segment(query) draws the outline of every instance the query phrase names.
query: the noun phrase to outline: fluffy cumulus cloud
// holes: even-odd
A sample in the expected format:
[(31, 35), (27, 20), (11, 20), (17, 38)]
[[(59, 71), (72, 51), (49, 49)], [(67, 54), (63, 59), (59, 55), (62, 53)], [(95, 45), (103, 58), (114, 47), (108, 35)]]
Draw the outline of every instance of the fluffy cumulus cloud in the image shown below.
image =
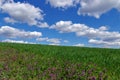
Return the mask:
[(56, 8), (60, 8), (65, 9), (69, 7), (74, 6), (80, 1), (78, 0), (46, 0), (46, 2), (50, 4), (52, 6)]
[(37, 41), (44, 41), (48, 42), (52, 44), (60, 44), (61, 43), (61, 39), (54, 38), (50, 38), (46, 37), (44, 38), (37, 38)]
[(8, 26), (3, 26), (1, 27), (0, 28), (0, 34), (1, 38), (3, 35), (3, 37), (12, 38), (37, 38), (43, 35), (41, 34), (43, 33), (34, 31), (33, 32), (21, 30)]
[(101, 17), (99, 16), (107, 12), (113, 8), (117, 9), (118, 11), (120, 7), (120, 0), (114, 1), (116, 0), (105, 0), (107, 1), (99, 0), (81, 0), (80, 3), (81, 7), (79, 8), (78, 13), (80, 15), (84, 15), (93, 16), (97, 18)]
[[(101, 41), (110, 43), (114, 42), (118, 42), (116, 44), (119, 43), (120, 41), (120, 33), (118, 32), (112, 32), (108, 31), (108, 28), (104, 26), (99, 27), (101, 28), (96, 29), (88, 26), (84, 24), (74, 23), (71, 22), (73, 21), (60, 21), (50, 27), (51, 29), (55, 29), (61, 33), (70, 33), (70, 32), (74, 33), (78, 36), (88, 37), (86, 38), (91, 39), (99, 39)], [(95, 42), (91, 42), (91, 40), (88, 42), (93, 43)], [(115, 45), (115, 44), (111, 44), (111, 45)], [(103, 44), (102, 42), (101, 44)]]
[[(71, 22), (73, 21), (60, 21), (50, 27), (51, 29), (55, 29), (59, 31), (61, 33), (67, 33), (72, 32), (76, 33), (77, 36), (85, 36), (91, 38), (93, 38), (96, 37), (94, 38), (98, 37), (98, 34), (100, 38), (105, 37), (106, 37), (108, 33), (109, 36), (110, 32), (106, 31), (107, 29), (107, 27), (103, 26), (102, 26), (98, 29), (93, 28), (88, 26), (84, 24), (74, 23)], [(116, 32), (113, 32), (113, 34), (116, 34)], [(106, 36), (105, 34), (106, 32)]]
[[(48, 24), (45, 22), (43, 22), (44, 16), (44, 15), (43, 11), (39, 8), (32, 5), (28, 3), (15, 2), (13, 1), (7, 0), (9, 1), (2, 0), (2, 1), (0, 1), (1, 5), (0, 7), (3, 13), (7, 13), (9, 16), (10, 17), (6, 17), (4, 20), (7, 22), (14, 23), (18, 22), (21, 23), (27, 23), (29, 25), (34, 25), (40, 27), (48, 27)], [(1, 2), (3, 1), (4, 1), (4, 3)]]
[(17, 40), (5, 39), (6, 40), (2, 40), (2, 42), (14, 43), (18, 43), (31, 44), (36, 44), (34, 43), (21, 40)]
[(103, 14), (109, 11), (114, 8), (114, 9), (118, 9), (116, 10), (120, 11), (120, 0), (115, 1), (117, 0), (105, 0), (107, 1), (101, 0), (47, 0), (48, 3), (50, 3), (50, 5), (56, 8), (58, 7), (59, 8), (66, 8), (64, 9), (71, 7), (78, 6), (79, 7), (77, 12), (79, 16), (80, 15), (84, 15), (93, 16), (97, 18), (98, 18)]

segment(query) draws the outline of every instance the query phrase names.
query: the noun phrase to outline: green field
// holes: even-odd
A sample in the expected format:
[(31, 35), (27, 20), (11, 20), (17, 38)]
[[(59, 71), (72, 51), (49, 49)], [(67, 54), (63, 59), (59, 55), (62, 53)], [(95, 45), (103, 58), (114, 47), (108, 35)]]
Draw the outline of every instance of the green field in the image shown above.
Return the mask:
[(120, 80), (120, 49), (105, 49), (95, 48), (75, 47), (55, 46), (42, 45), (34, 44), (24, 44), (4, 43), (0, 43), (0, 80)]

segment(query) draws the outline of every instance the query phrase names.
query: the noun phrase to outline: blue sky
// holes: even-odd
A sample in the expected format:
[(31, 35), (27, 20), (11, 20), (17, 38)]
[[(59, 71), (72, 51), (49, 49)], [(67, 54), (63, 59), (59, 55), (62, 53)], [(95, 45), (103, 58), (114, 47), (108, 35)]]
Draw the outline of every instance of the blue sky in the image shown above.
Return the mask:
[(6, 42), (27, 43), (35, 43), (42, 44), (55, 45), (76, 46), (97, 47), (99, 47), (120, 48), (120, 27), (119, 29), (120, 23), (119, 24), (120, 18), (120, 0), (116, 1), (112, 0), (107, 1), (97, 0), (90, 1), (92, 0), (0, 0), (0, 41), (2, 42)]

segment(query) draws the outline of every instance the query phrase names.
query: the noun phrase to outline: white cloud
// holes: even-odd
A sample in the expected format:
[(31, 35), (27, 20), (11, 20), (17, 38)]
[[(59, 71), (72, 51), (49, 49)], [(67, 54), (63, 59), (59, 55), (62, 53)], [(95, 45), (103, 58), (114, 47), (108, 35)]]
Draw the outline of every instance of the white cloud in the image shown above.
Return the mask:
[(17, 37), (22, 38), (37, 38), (43, 35), (41, 34), (43, 33), (34, 31), (33, 32), (21, 30), (8, 26), (3, 26), (1, 27), (0, 28), (0, 36), (6, 37), (9, 38), (19, 38)]
[[(2, 7), (2, 9), (4, 13), (8, 13), (12, 18), (16, 20), (24, 23), (28, 23), (30, 25), (36, 25), (37, 24), (37, 20), (43, 20), (42, 10), (38, 8), (36, 8), (33, 6), (27, 3), (22, 3), (18, 2), (16, 3), (12, 2), (14, 3), (5, 3)], [(24, 11), (24, 15), (23, 13)]]
[(41, 42), (42, 41), (47, 41), (48, 39), (48, 37), (44, 38), (37, 38), (36, 40)]
[(114, 8), (118, 9), (118, 5), (120, 8), (119, 4), (120, 6), (120, 0), (114, 1), (116, 0), (108, 0), (110, 1), (106, 0), (107, 1), (99, 0), (81, 0), (80, 3), (81, 7), (79, 8), (78, 13), (80, 15), (84, 15), (93, 16), (97, 18), (98, 18), (103, 14), (107, 12), (113, 8)]
[(90, 39), (89, 42), (90, 43), (98, 45), (111, 46), (120, 46), (120, 39), (118, 40), (112, 41), (114, 42), (110, 41), (98, 40), (94, 39)]
[(64, 43), (68, 43), (69, 41), (68, 40), (64, 40), (56, 38), (50, 38), (46, 37), (44, 38), (37, 38), (36, 40), (41, 42), (44, 41), (48, 42), (52, 45), (61, 45), (59, 44), (63, 42)]
[(71, 32), (76, 34), (77, 36), (81, 36), (86, 37), (90, 39), (98, 39), (108, 42), (112, 41), (111, 42), (115, 41), (120, 40), (120, 33), (118, 32), (112, 32), (108, 31), (108, 28), (104, 26), (99, 27), (101, 28), (96, 29), (88, 26), (84, 24), (74, 23), (71, 22), (73, 21), (60, 21), (50, 27), (51, 29), (55, 29), (59, 31), (61, 33), (71, 33)]
[(82, 47), (86, 45), (82, 44), (78, 43), (80, 44), (76, 44), (72, 46), (77, 46), (80, 47), (78, 46)]
[(56, 8), (61, 8), (66, 9), (66, 8), (78, 6), (79, 7), (78, 12), (77, 10), (78, 15), (85, 15), (92, 16), (98, 18), (103, 14), (106, 13), (112, 9), (113, 9), (113, 8), (118, 10), (119, 12), (120, 10), (120, 0), (115, 1), (117, 0), (104, 0), (106, 1), (102, 0), (46, 0), (49, 4), (50, 2), (50, 5)]
[(46, 0), (46, 2), (50, 4), (52, 6), (56, 8), (61, 8), (65, 9), (69, 7), (74, 6), (80, 1), (78, 0)]
[(98, 29), (102, 31), (108, 30), (109, 29), (105, 26), (102, 26)]
[(56, 44), (61, 43), (60, 40), (61, 39), (54, 38), (50, 38), (52, 39), (48, 39), (47, 42), (54, 43)]
[(61, 45), (57, 43), (50, 43), (52, 44), (48, 44), (51, 45)]
[(24, 41), (22, 40), (17, 40), (5, 39), (7, 40), (2, 40), (2, 42), (6, 42), (13, 43), (18, 43), (31, 44), (36, 44), (36, 43)]
[(5, 19), (6, 22), (11, 22), (9, 23), (13, 22), (11, 23), (15, 22), (13, 23), (17, 22), (22, 23), (27, 23), (29, 25), (34, 26), (32, 25), (38, 26), (43, 28), (44, 27), (48, 27), (48, 24), (45, 22), (43, 22), (44, 18), (44, 14), (42, 10), (39, 8), (32, 5), (28, 3), (24, 3), (11, 1), (12, 2), (8, 2), (2, 3), (1, 9), (3, 13), (6, 13), (10, 16), (6, 18)]
[(54, 38), (50, 38), (46, 37), (47, 38), (38, 38), (35, 40), (40, 41), (44, 41), (54, 44), (60, 44), (61, 43), (61, 39)]
[(7, 17), (3, 19), (5, 20), (4, 21), (8, 23), (12, 23), (13, 24), (17, 22), (17, 21), (12, 18)]
[(19, 40), (15, 40), (5, 39), (7, 40), (2, 40), (2, 42), (6, 42), (15, 43), (26, 43), (27, 44), (29, 42), (21, 40), (17, 41)]
[(59, 31), (61, 33), (67, 33), (72, 32), (76, 33), (77, 36), (85, 36), (91, 38), (104, 38), (102, 39), (109, 38), (115, 38), (113, 37), (119, 38), (120, 37), (120, 33), (118, 32), (109, 32), (107, 29), (107, 27), (103, 26), (97, 29), (90, 27), (84, 24), (74, 23), (71, 22), (73, 21), (60, 21), (50, 27), (51, 29), (55, 29)]
[[(76, 30), (75, 26), (73, 31), (72, 27), (74, 27), (70, 25), (72, 25), (72, 21), (60, 21), (58, 22), (54, 25), (51, 26), (50, 29), (55, 29), (60, 31), (60, 33), (65, 33), (72, 32), (76, 31)], [(77, 27), (77, 26), (76, 25), (76, 27)]]
[(116, 0), (111, 0), (107, 1), (107, 0), (106, 1), (100, 0), (91, 0), (93, 1), (89, 0), (81, 0), (80, 4), (81, 6), (78, 11), (79, 16), (80, 15), (84, 15), (93, 16), (97, 18), (98, 18), (103, 14), (109, 11), (114, 8), (114, 9), (118, 9), (116, 10), (120, 11), (120, 0), (114, 1)]
[(45, 22), (40, 22), (36, 25), (41, 28), (46, 28), (50, 26)]

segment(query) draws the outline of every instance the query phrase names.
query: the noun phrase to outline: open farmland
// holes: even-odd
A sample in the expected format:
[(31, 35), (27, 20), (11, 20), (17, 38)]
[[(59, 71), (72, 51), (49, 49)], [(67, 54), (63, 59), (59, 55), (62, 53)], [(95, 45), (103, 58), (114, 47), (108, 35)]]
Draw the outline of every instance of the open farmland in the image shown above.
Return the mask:
[(42, 45), (34, 44), (24, 44), (4, 43), (0, 43), (0, 80), (120, 80), (120, 49), (105, 49), (95, 48), (75, 47), (55, 46)]

